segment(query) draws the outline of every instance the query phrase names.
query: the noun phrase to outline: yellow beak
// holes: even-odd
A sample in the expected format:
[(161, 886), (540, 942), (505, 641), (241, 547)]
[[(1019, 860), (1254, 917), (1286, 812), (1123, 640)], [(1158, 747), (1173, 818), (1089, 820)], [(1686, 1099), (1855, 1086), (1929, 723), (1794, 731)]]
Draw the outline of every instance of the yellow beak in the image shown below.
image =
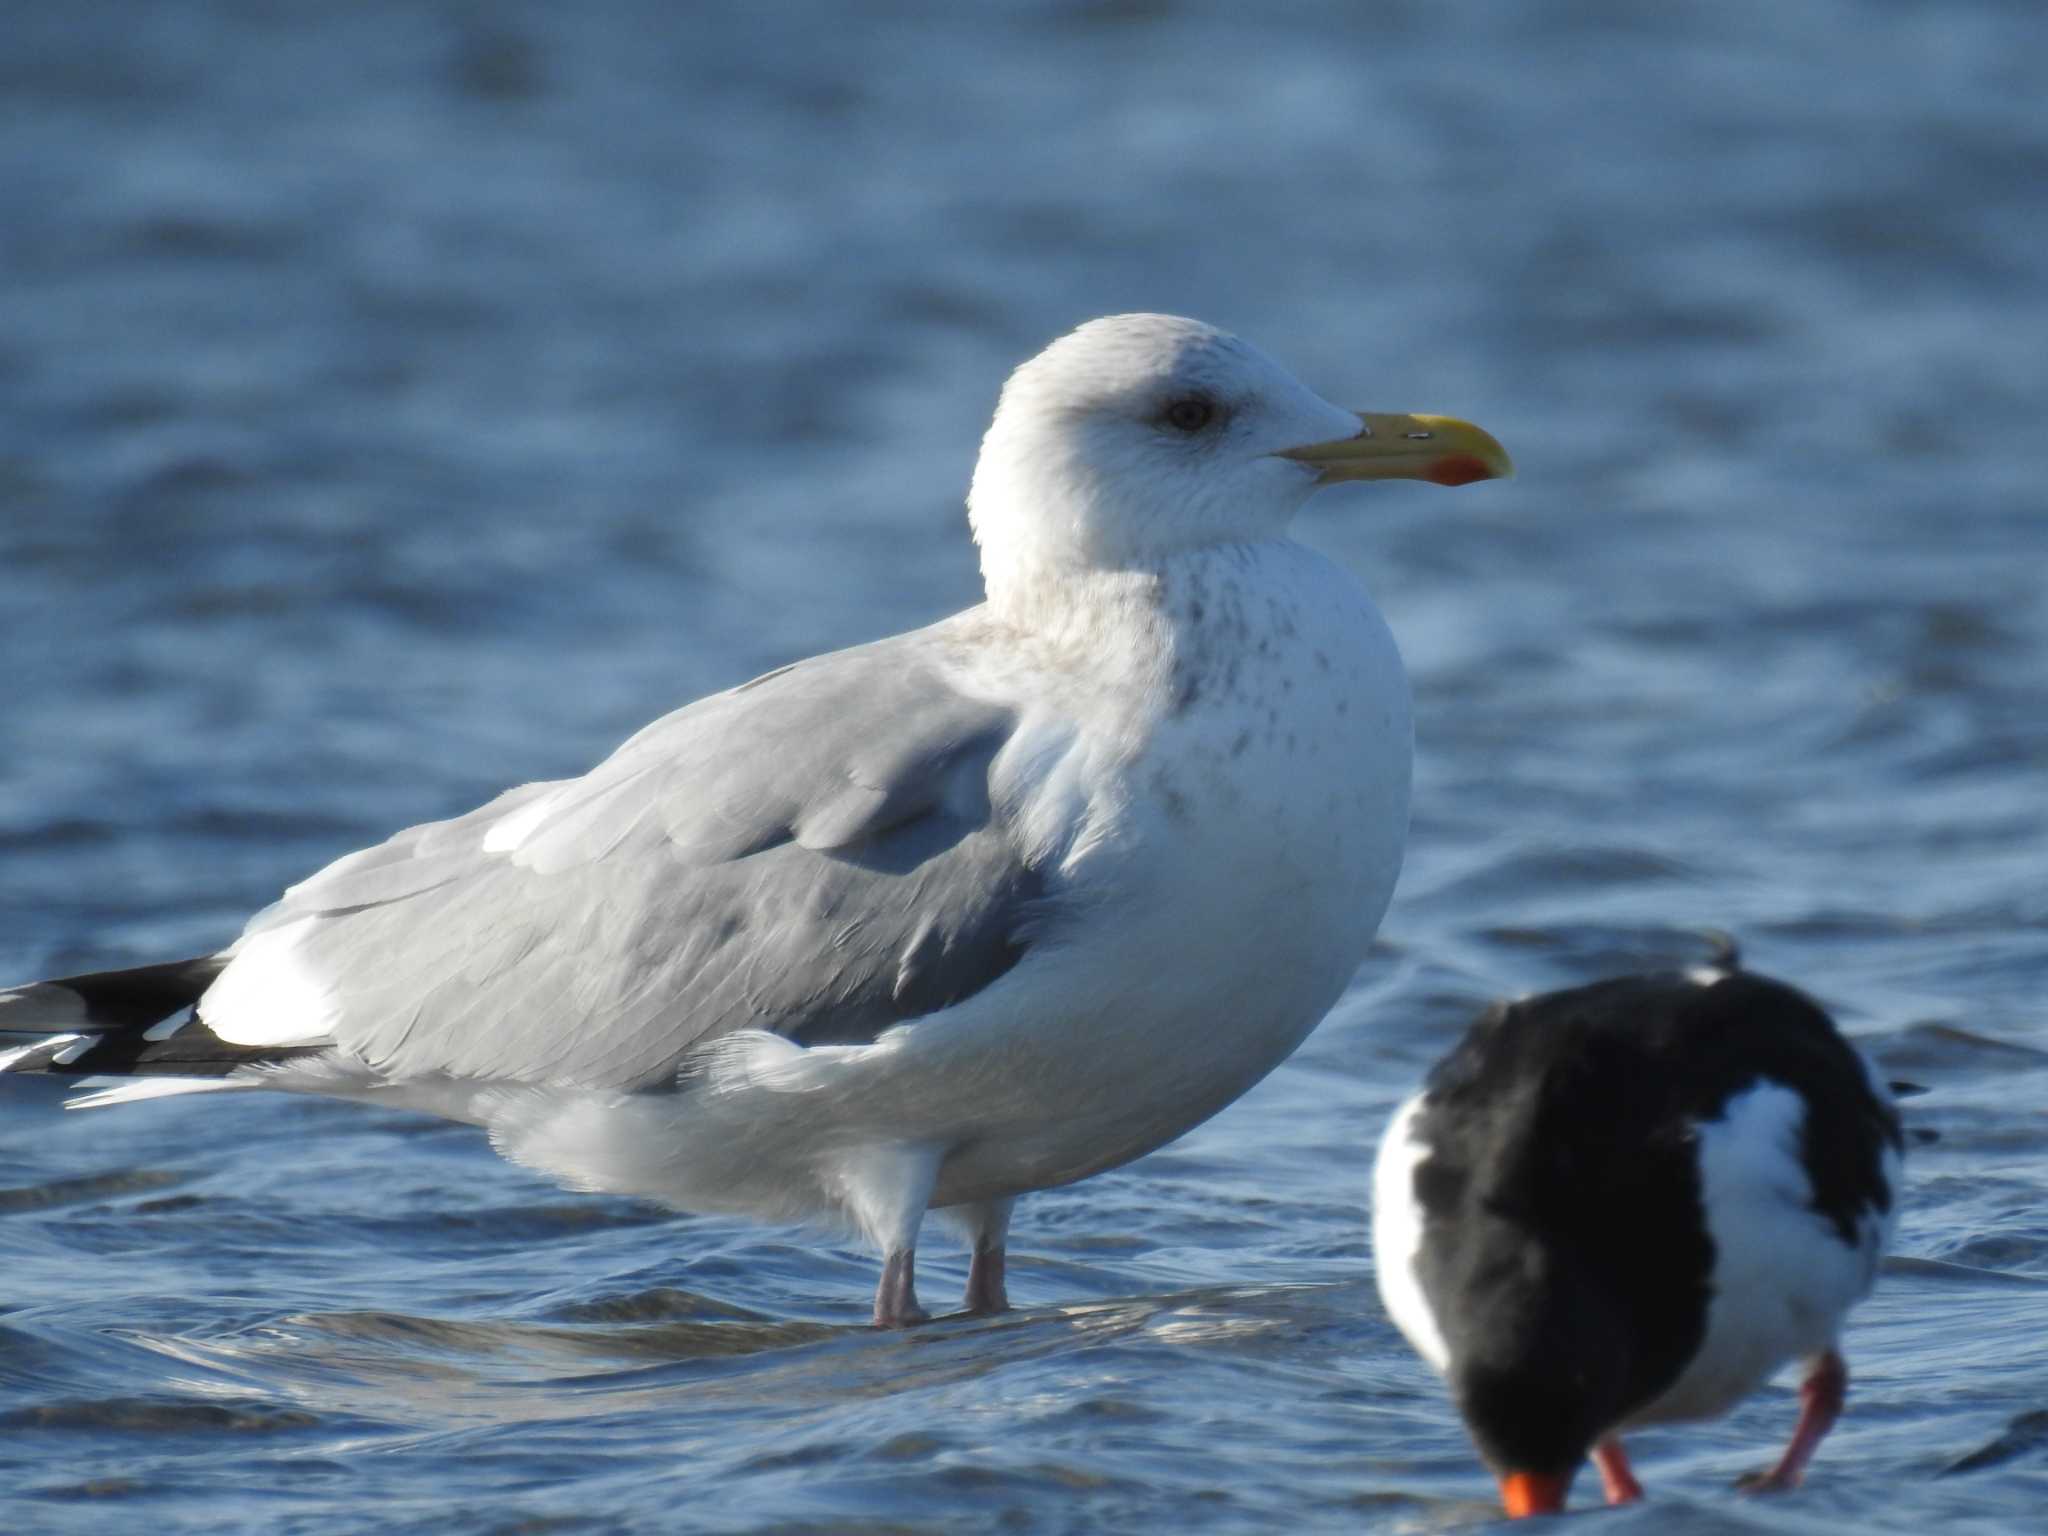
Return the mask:
[(1408, 415), (1358, 412), (1362, 427), (1358, 435), (1281, 451), (1280, 456), (1320, 469), (1319, 483), (1395, 478), (1424, 479), (1440, 485), (1454, 486), (1513, 475), (1513, 464), (1503, 446), (1484, 429), (1460, 419), (1435, 415)]

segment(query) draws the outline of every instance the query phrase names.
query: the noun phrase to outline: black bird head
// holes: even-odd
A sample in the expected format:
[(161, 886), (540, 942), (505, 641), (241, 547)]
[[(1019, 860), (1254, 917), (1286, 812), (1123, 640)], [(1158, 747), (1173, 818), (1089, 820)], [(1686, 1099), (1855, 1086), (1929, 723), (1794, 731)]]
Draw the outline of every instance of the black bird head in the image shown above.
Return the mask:
[(1453, 1394), (1476, 1446), (1499, 1480), (1503, 1505), (1512, 1517), (1561, 1511), (1574, 1476), (1600, 1437), (1625, 1416), (1630, 1405), (1630, 1369), (1625, 1328), (1587, 1275), (1525, 1236), (1513, 1223), (1501, 1223), (1489, 1232), (1484, 1255), (1467, 1276), (1466, 1326), (1454, 1343)]

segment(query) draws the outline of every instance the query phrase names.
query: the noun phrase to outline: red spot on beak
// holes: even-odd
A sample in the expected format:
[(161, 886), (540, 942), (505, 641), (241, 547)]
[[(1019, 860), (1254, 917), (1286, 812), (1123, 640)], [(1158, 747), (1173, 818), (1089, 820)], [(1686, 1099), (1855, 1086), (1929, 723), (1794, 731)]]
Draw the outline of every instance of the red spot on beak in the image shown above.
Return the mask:
[(1502, 1501), (1506, 1513), (1512, 1520), (1539, 1514), (1561, 1513), (1565, 1510), (1571, 1475), (1551, 1475), (1517, 1472), (1500, 1476), (1499, 1483)]
[(1431, 482), (1448, 487), (1461, 486), (1494, 477), (1493, 472), (1479, 457), (1469, 454), (1454, 454), (1436, 460), (1429, 467), (1425, 477)]

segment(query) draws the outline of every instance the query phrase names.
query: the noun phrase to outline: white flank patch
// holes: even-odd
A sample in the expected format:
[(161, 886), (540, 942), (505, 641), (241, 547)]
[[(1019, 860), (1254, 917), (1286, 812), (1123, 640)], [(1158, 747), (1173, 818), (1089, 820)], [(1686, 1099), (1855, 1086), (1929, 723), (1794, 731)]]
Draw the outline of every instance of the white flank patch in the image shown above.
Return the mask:
[(1797, 1091), (1766, 1080), (1729, 1100), (1720, 1119), (1698, 1126), (1697, 1147), (1706, 1223), (1716, 1248), (1706, 1333), (1697, 1353), (1670, 1391), (1631, 1420), (1636, 1424), (1719, 1415), (1788, 1363), (1833, 1346), (1847, 1312), (1871, 1287), (1878, 1256), (1874, 1229), (1855, 1248), (1845, 1243), (1832, 1221), (1812, 1208), (1813, 1192), (1799, 1153), (1806, 1106)]
[(253, 1089), (265, 1086), (261, 1080), (229, 1077), (188, 1078), (184, 1077), (154, 1076), (138, 1079), (88, 1077), (80, 1079), (81, 1088), (105, 1085), (96, 1091), (68, 1099), (64, 1106), (68, 1110), (100, 1108), (137, 1101), (186, 1094)]
[(498, 819), (488, 829), (481, 845), (483, 851), (493, 853), (509, 853), (519, 849), (548, 815), (555, 797), (544, 794), (531, 803)]
[(886, 1254), (913, 1247), (935, 1185), (941, 1149), (917, 1143), (871, 1143), (844, 1149), (832, 1159), (826, 1181), (854, 1223), (876, 1247)]
[(1702, 988), (1709, 988), (1728, 979), (1732, 973), (1728, 970), (1717, 966), (1704, 965), (1688, 969), (1685, 974), (1692, 983)]
[(227, 1042), (252, 1046), (283, 1046), (316, 1043), (327, 1038), (339, 1017), (331, 991), (317, 979), (296, 949), (318, 918), (310, 916), (257, 934), (238, 945), (231, 961), (200, 999), (197, 1010), (215, 1036)]
[(1415, 1095), (1398, 1108), (1383, 1139), (1375, 1167), (1373, 1203), (1373, 1248), (1379, 1291), (1390, 1316), (1414, 1349), (1441, 1374), (1447, 1370), (1450, 1353), (1414, 1270), (1423, 1243), (1424, 1211), (1414, 1192), (1414, 1172), (1429, 1154), (1426, 1146), (1412, 1137), (1412, 1126), (1423, 1105), (1423, 1095)]

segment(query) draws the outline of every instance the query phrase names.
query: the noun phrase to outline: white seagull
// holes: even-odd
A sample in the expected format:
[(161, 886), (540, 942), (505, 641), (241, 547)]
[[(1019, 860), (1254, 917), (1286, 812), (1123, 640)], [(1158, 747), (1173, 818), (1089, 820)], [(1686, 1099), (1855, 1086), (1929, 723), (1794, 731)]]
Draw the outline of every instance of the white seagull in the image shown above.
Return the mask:
[(217, 955), (0, 990), (0, 1068), (97, 1078), (79, 1106), (225, 1088), (308, 1092), (424, 1111), (482, 1125), (501, 1154), (578, 1188), (643, 1196), (680, 1209), (851, 1225), (884, 1253), (875, 1323), (917, 1322), (913, 1251), (926, 1210), (947, 1207), (971, 1239), (970, 1310), (1003, 1310), (1005, 1237), (1015, 1197), (1120, 1165), (1179, 1136), (1247, 1091), (1293, 1051), (1341, 993), (1386, 908), (1403, 854), (1411, 779), (1411, 708), (1401, 661), (1379, 611), (1349, 574), (1286, 536), (1290, 517), (1320, 484), (1411, 477), (1455, 485), (1512, 472), (1499, 443), (1447, 417), (1360, 414), (1332, 407), (1243, 340), (1187, 318), (1129, 314), (1087, 323), (1014, 371), (985, 437), (968, 499), (988, 600), (930, 627), (791, 665), (657, 719), (582, 778), (516, 787), (468, 815), (407, 829), (296, 884)]

